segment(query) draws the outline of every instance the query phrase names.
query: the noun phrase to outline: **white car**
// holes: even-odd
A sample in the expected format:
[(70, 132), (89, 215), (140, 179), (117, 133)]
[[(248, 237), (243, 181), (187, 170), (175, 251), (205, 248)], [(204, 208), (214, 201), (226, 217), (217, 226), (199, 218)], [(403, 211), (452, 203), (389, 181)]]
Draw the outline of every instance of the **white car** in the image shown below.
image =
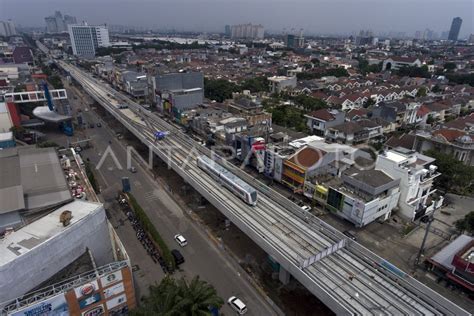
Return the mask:
[(232, 296), (227, 301), (231, 308), (236, 311), (239, 315), (243, 315), (244, 314), (248, 311), (246, 305), (238, 298), (234, 296)]
[(307, 212), (311, 211), (311, 207), (306, 205), (303, 205), (302, 207), (301, 205), (301, 209), (306, 212)]
[(178, 244), (182, 247), (186, 246), (187, 244), (187, 240), (180, 234), (178, 234), (174, 236), (174, 238)]

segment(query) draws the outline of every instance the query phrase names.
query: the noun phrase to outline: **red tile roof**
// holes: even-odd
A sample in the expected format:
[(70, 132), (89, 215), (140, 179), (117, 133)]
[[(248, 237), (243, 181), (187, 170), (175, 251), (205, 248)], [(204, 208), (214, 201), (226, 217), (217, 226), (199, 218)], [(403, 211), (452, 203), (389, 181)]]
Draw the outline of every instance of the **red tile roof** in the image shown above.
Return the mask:
[(333, 115), (326, 109), (319, 109), (308, 114), (308, 116), (309, 116), (326, 121), (330, 121), (335, 119)]
[(417, 111), (417, 116), (423, 117), (424, 116), (431, 112), (431, 110), (425, 106), (423, 104)]
[(353, 117), (357, 116), (361, 118), (366, 116), (368, 112), (368, 110), (364, 108), (360, 108), (358, 109), (352, 109), (346, 113), (346, 117), (350, 119), (355, 118)]
[(447, 140), (449, 142), (451, 142), (462, 136), (467, 135), (467, 133), (454, 129), (441, 129), (433, 132), (433, 135), (438, 136), (440, 136)]
[(395, 56), (388, 57), (394, 61), (399, 62), (413, 63), (414, 62), (419, 58), (415, 57), (404, 57), (396, 56)]
[(452, 121), (446, 123), (443, 125), (449, 128), (454, 128), (460, 130), (464, 130), (470, 127), (470, 126), (474, 126), (474, 113), (471, 113), (470, 115), (463, 117), (458, 118)]

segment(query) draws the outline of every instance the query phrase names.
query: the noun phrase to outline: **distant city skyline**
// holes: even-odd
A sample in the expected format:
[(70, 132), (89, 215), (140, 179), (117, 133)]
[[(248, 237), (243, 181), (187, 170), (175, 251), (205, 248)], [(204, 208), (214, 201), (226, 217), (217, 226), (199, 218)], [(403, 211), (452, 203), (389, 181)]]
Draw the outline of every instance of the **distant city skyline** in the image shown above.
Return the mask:
[(41, 27), (45, 27), (44, 17), (51, 15), (57, 10), (76, 16), (78, 21), (87, 21), (92, 24), (109, 24), (133, 26), (144, 28), (168, 30), (210, 32), (224, 32), (224, 25), (249, 23), (262, 24), (267, 32), (278, 33), (294, 30), (304, 29), (305, 34), (357, 34), (361, 29), (370, 30), (377, 34), (393, 32), (404, 33), (408, 36), (413, 36), (415, 32), (430, 29), (440, 34), (449, 30), (453, 18), (459, 16), (464, 21), (458, 38), (467, 38), (474, 30), (474, 3), (469, 0), (440, 1), (436, 0), (391, 1), (385, 0), (362, 0), (357, 2), (346, 0), (321, 1), (297, 0), (292, 1), (252, 0), (237, 1), (227, 0), (178, 0), (174, 1), (126, 0), (117, 1), (109, 0), (86, 0), (82, 1), (70, 0), (54, 0), (46, 2), (34, 0), (0, 0), (0, 20), (12, 19), (17, 25)]

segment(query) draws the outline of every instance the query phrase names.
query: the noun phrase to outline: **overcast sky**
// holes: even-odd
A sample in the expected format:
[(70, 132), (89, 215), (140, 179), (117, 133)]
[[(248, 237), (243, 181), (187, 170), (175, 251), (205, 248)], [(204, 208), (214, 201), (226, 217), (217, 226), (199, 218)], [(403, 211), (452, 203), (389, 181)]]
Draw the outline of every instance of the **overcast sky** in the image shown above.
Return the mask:
[(369, 29), (375, 32), (402, 31), (410, 35), (419, 30), (432, 29), (438, 32), (449, 30), (452, 18), (459, 15), (463, 20), (461, 31), (462, 38), (474, 32), (474, 0), (168, 0), (164, 1), (160, 0), (0, 0), (0, 19), (11, 19), (24, 26), (45, 26), (44, 17), (53, 14), (54, 10), (60, 10), (64, 14), (76, 16), (79, 21), (85, 20), (92, 24), (106, 23), (191, 31), (223, 31), (225, 24), (250, 23), (262, 23), (267, 30), (278, 31), (304, 28), (305, 33), (329, 34), (357, 32), (362, 29)]

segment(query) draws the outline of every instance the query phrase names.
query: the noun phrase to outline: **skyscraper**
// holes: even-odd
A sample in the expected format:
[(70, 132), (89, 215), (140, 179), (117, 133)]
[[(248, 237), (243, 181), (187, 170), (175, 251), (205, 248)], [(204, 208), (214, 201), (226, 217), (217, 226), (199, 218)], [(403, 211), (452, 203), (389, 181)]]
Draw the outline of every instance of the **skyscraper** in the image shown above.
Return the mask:
[(0, 21), (0, 36), (12, 36), (17, 34), (15, 26), (13, 22), (14, 21), (9, 20), (7, 21)]
[(462, 19), (459, 17), (455, 17), (452, 22), (448, 37), (448, 40), (453, 41), (457, 41), (462, 23)]
[(225, 36), (227, 37), (231, 37), (231, 26), (229, 25), (225, 25)]
[(64, 18), (60, 11), (56, 11), (54, 15), (45, 18), (46, 25), (46, 29), (47, 33), (59, 33), (68, 31), (68, 25), (73, 24), (77, 24), (76, 19), (74, 16), (64, 15)]
[(235, 39), (235, 38), (252, 39), (263, 39), (264, 37), (264, 27), (261, 25), (243, 24), (239, 24), (241, 25), (232, 25), (231, 28), (231, 37)]
[(108, 30), (106, 26), (89, 26), (86, 24), (82, 24), (80, 25), (68, 25), (68, 29), (71, 42), (72, 49), (74, 55), (83, 57), (87, 58), (91, 58), (95, 56), (97, 48), (102, 47), (106, 47), (110, 46), (109, 34)]

